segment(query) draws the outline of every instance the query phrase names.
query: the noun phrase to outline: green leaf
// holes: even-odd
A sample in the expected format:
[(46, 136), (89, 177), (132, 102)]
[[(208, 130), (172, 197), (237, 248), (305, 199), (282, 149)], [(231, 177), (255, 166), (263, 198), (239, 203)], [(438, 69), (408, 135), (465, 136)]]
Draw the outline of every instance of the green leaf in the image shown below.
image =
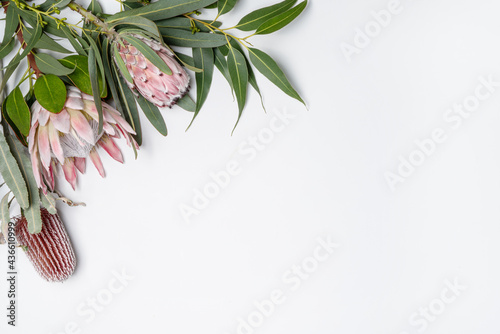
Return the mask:
[(40, 9), (44, 11), (47, 11), (51, 6), (57, 7), (61, 9), (67, 6), (71, 1), (72, 0), (48, 0), (41, 4)]
[(55, 58), (51, 55), (42, 53), (37, 53), (39, 54), (35, 54), (36, 63), (38, 67), (43, 73), (48, 74), (53, 74), (59, 76), (69, 75), (74, 72), (75, 68), (71, 69), (64, 66)]
[(196, 110), (196, 104), (193, 100), (189, 95), (185, 95), (184, 97), (177, 102), (177, 105), (183, 109), (189, 112), (195, 112)]
[(4, 34), (3, 39), (1, 44), (3, 45), (8, 43), (8, 42), (15, 37), (13, 37), (16, 31), (19, 24), (19, 15), (18, 15), (16, 10), (11, 8), (15, 6), (13, 3), (12, 6), (7, 7), (6, 20), (4, 30)]
[(269, 20), (264, 23), (257, 29), (256, 34), (260, 35), (269, 34), (281, 29), (290, 23), (303, 12), (307, 5), (307, 0), (301, 3), (295, 7), (294, 7), (279, 15)]
[(210, 33), (202, 32), (198, 32), (193, 34), (189, 31), (184, 30), (180, 29), (172, 29), (160, 28), (160, 32), (168, 45), (172, 45), (184, 47), (199, 48), (209, 48), (218, 47), (227, 44), (227, 39), (222, 35)]
[(305, 105), (305, 103), (289, 82), (284, 73), (273, 59), (268, 55), (262, 51), (254, 48), (249, 48), (249, 53), (251, 62), (257, 69), (260, 72), (284, 92), (290, 96), (296, 99)]
[(133, 83), (133, 79), (126, 66), (126, 65), (120, 55), (118, 49), (117, 43), (115, 41), (112, 45), (114, 59), (120, 71), (121, 75), (126, 80), (130, 83)]
[(152, 49), (142, 41), (137, 38), (131, 36), (123, 35), (122, 37), (128, 42), (132, 45), (154, 65), (162, 72), (168, 75), (172, 75), (172, 71), (162, 58)]
[(232, 92), (234, 92), (234, 90), (232, 80), (230, 75), (229, 72), (227, 61), (225, 57), (222, 53), (218, 48), (214, 48), (215, 60), (215, 65), (218, 69), (221, 72), (228, 82), (231, 88)]
[(68, 40), (71, 44), (75, 50), (79, 55), (87, 56), (87, 54), (86, 52), (78, 41), (77, 37), (74, 36), (71, 31), (70, 28), (63, 26), (61, 29), (65, 35)]
[(4, 180), (9, 188), (13, 193), (17, 201), (22, 208), (29, 208), (29, 197), (27, 188), (25, 180), (17, 163), (3, 134), (0, 132), (0, 172)]
[[(100, 74), (100, 79), (98, 89), (100, 86), (100, 94), (95, 94), (94, 90), (92, 96), (97, 96), (106, 97), (107, 95), (107, 87), (105, 83), (105, 79), (104, 68), (99, 48), (93, 38), (89, 37), (88, 39), (90, 43), (91, 49), (93, 49), (95, 57), (95, 59), (97, 63)], [(89, 59), (90, 57), (90, 51), (89, 53)], [(92, 82), (92, 78), (90, 77), (90, 78)], [(96, 92), (99, 93), (99, 90)]]
[(14, 123), (10, 118), (7, 112), (6, 107), (6, 102), (5, 100), (1, 107), (1, 112), (3, 117), (9, 126), (15, 134), (17, 138), (24, 146), (28, 146), (27, 139), (27, 137), (20, 132), (20, 131)]
[(211, 4), (215, 1), (213, 0), (160, 0), (143, 7), (118, 13), (109, 17), (106, 22), (111, 23), (123, 18), (127, 17), (142, 16), (154, 21), (173, 17), (199, 9)]
[[(39, 40), (35, 45), (34, 48), (39, 49), (44, 49), (53, 51), (61, 53), (72, 53), (72, 52), (63, 47), (53, 39), (46, 35), (47, 34), (42, 34)], [(24, 37), (28, 39), (31, 38), (34, 29), (26, 28), (24, 30), (23, 28), (23, 33)]]
[(274, 5), (259, 9), (250, 13), (242, 18), (236, 26), (239, 30), (246, 31), (250, 31), (255, 30), (261, 25), (265, 22), (273, 17), (282, 13), (292, 7), (298, 0), (286, 0), (282, 2)]
[(232, 10), (236, 4), (238, 0), (219, 0), (217, 3), (218, 12), (218, 16), (224, 15), (226, 13)]
[(248, 81), (248, 71), (246, 61), (244, 56), (241, 52), (234, 48), (230, 48), (229, 56), (227, 60), (228, 68), (232, 82), (237, 101), (238, 101), (239, 113), (235, 128), (239, 122), (246, 102), (247, 91)]
[(123, 116), (124, 112), (123, 107), (121, 104), (113, 74), (110, 60), (109, 49), (110, 48), (109, 41), (106, 37), (103, 41), (103, 62), (104, 66), (105, 74), (112, 96), (113, 100), (115, 103), (116, 108)]
[(6, 57), (13, 49), (16, 43), (16, 39), (13, 38), (5, 44), (1, 44), (0, 47), (0, 59), (2, 59)]
[[(24, 59), (32, 50), (41, 37), (43, 29), (42, 29), (41, 25), (38, 24), (35, 29), (34, 33), (30, 37), (26, 43), (26, 45), (24, 48), (23, 52), (20, 54), (18, 62), (22, 59)], [(11, 66), (12, 62), (8, 65)]]
[(8, 238), (8, 234), (9, 233), (5, 234), (8, 230), (8, 225), (10, 221), (9, 201), (9, 197), (10, 193), (9, 191), (3, 198), (0, 203), (0, 208), (1, 224), (0, 233), (4, 233), (5, 240), (6, 239)]
[(30, 128), (31, 114), (28, 106), (25, 101), (22, 93), (19, 87), (16, 87), (9, 95), (5, 101), (6, 105), (6, 110), (10, 118), (14, 124), (24, 136), (28, 136)]
[[(93, 47), (89, 51), (88, 63), (92, 92), (93, 92), (92, 96), (99, 96), (99, 85), (97, 69), (96, 57)], [(103, 118), (102, 101), (99, 97), (94, 99), (95, 104), (98, 114), (98, 133), (102, 133), (103, 127)]]
[(204, 7), (207, 9), (214, 9), (218, 7), (218, 2), (216, 2), (210, 5)]
[(127, 18), (114, 22), (110, 25), (110, 28), (113, 27), (120, 25), (132, 25), (140, 28), (151, 33), (158, 38), (160, 38), (160, 33), (159, 33), (157, 25), (152, 21), (146, 18), (139, 16), (135, 16), (137, 17), (131, 17)]
[[(161, 20), (155, 22), (158, 28), (171, 29), (180, 29), (187, 30), (191, 32), (192, 30), (191, 22), (193, 22), (197, 29), (203, 32), (211, 32), (210, 28), (203, 24), (197, 21), (193, 21), (186, 17), (174, 17), (165, 20)], [(206, 23), (211, 24), (216, 27), (220, 27), (223, 23), (219, 21), (212, 22), (211, 20), (199, 20)]]
[(40, 208), (40, 198), (38, 194), (39, 190), (34, 177), (30, 159), (26, 149), (20, 142), (13, 140), (11, 136), (8, 136), (7, 139), (13, 154), (19, 164), (20, 169), (26, 181), (30, 199), (29, 206), (27, 209), (22, 210), (22, 214), (26, 217), (28, 224), (28, 229), (29, 233), (34, 234), (39, 233), (42, 228), (42, 222)]
[(97, 0), (92, 0), (88, 8), (88, 10), (92, 12), (92, 13), (96, 15), (98, 14), (102, 14), (103, 12), (103, 10), (101, 6)]
[[(60, 63), (66, 67), (70, 68), (74, 68), (74, 72), (67, 76), (73, 85), (80, 89), (83, 92), (89, 95), (93, 95), (92, 88), (90, 80), (88, 64), (88, 57), (80, 55), (72, 55), (59, 60)], [(100, 88), (102, 98), (107, 95), (107, 90), (103, 88), (103, 83), (101, 77), (98, 77)]]
[(183, 65), (190, 70), (196, 73), (201, 72), (204, 70), (195, 67), (194, 64), (194, 59), (190, 56), (177, 52), (176, 52), (174, 53), (177, 58), (182, 64)]
[(166, 125), (162, 116), (158, 108), (154, 105), (145, 99), (139, 94), (136, 98), (138, 103), (145, 115), (151, 123), (158, 131), (158, 132), (164, 136), (167, 136), (168, 133)]
[(57, 212), (56, 203), (56, 199), (52, 193), (48, 192), (45, 194), (40, 190), (39, 192), (42, 205), (47, 209), (50, 214), (56, 214)]
[(132, 127), (136, 133), (134, 137), (139, 146), (142, 144), (142, 134), (139, 113), (138, 113), (136, 101), (133, 93), (128, 87), (123, 78), (118, 74), (118, 70), (114, 66), (113, 68), (116, 75), (118, 84), (119, 92), (121, 95), (121, 102), (125, 111), (126, 111), (124, 115), (127, 121)]
[(198, 48), (193, 50), (194, 61), (196, 67), (200, 68), (204, 71), (200, 73), (196, 73), (197, 93), (197, 105), (196, 112), (200, 111), (209, 93), (213, 77), (214, 61), (214, 55), (212, 49), (206, 49)]
[(203, 72), (195, 74), (196, 79), (197, 93), (197, 97), (196, 110), (192, 120), (188, 128), (191, 126), (194, 120), (197, 116), (208, 96), (212, 82), (213, 77), (214, 65), (214, 53), (212, 49), (208, 48), (194, 48), (193, 51), (194, 62), (196, 67), (201, 68)]
[(67, 93), (66, 87), (63, 81), (56, 76), (51, 74), (40, 76), (36, 81), (34, 87), (34, 93), (38, 102), (39, 102), (42, 107), (53, 113), (57, 113), (61, 112), (64, 107), (66, 101)]

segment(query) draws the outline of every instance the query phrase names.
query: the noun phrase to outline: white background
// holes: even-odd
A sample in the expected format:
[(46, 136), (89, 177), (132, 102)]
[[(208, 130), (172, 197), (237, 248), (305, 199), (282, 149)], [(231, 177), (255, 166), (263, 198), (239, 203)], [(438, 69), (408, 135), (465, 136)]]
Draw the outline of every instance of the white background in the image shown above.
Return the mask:
[[(137, 161), (129, 148), (122, 144), (127, 164), (121, 165), (102, 155), (108, 177), (101, 179), (89, 163), (87, 174), (80, 178), (76, 193), (61, 181), (61, 188), (69, 198), (87, 203), (87, 207), (71, 208), (59, 205), (60, 214), (68, 229), (78, 256), (78, 268), (73, 277), (63, 284), (50, 284), (39, 278), (24, 255), (19, 253), (18, 328), (7, 328), (2, 305), (1, 333), (138, 333), (271, 334), (446, 333), (499, 333), (500, 291), (500, 204), (500, 89), (487, 99), (457, 129), (443, 119), (447, 109), (473, 95), (481, 76), (500, 80), (500, 3), (492, 0), (400, 0), (400, 13), (348, 62), (341, 49), (342, 42), (353, 45), (357, 29), (363, 29), (374, 20), (371, 12), (387, 9), (390, 0), (313, 0), (299, 20), (274, 35), (251, 38), (251, 42), (277, 59), (307, 103), (309, 111), (258, 75), (268, 113), (263, 112), (257, 95), (252, 91), (244, 116), (232, 137), (231, 132), (238, 111), (225, 80), (217, 71), (209, 99), (192, 128), (185, 132), (192, 115), (177, 108), (164, 111), (170, 134), (164, 139), (143, 119), (145, 138)], [(180, 205), (191, 205), (196, 192), (211, 182), (210, 172), (221, 172), (232, 159), (240, 162), (240, 173), (188, 223), (181, 214)], [(397, 172), (400, 157), (407, 158), (418, 148), (414, 141), (428, 139), (436, 128), (442, 128), (447, 137), (416, 170), (392, 191), (385, 179), (386, 172)], [(309, 260), (318, 245), (317, 238), (329, 238), (341, 245), (295, 289), (282, 278), (292, 266)], [(91, 321), (77, 310), (91, 298), (103, 297), (117, 270), (134, 277)], [(248, 147), (250, 137), (267, 132), (275, 116), (286, 111), (295, 117), (252, 159), (238, 150), (241, 145)], [(286, 299), (255, 328), (237, 331), (241, 321), (258, 311), (253, 302), (268, 299), (275, 288), (284, 292)], [(240, 1), (235, 10), (223, 18), (228, 27), (252, 10), (275, 2), (268, 0)], [(464, 286), (457, 297), (447, 289), (446, 281)], [(0, 303), (6, 305), (6, 284), (2, 278)], [(431, 306), (429, 321), (418, 314)], [(104, 6), (111, 12), (117, 5), (111, 1)], [(6, 251), (1, 247), (0, 256), (6, 264)], [(444, 303), (442, 296), (453, 297), (454, 302)]]

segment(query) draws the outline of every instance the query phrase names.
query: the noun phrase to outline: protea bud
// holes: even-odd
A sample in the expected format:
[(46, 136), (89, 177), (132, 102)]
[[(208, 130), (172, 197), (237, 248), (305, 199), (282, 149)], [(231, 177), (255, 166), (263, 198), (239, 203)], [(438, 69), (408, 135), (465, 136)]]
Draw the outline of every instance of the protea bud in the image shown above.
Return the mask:
[[(133, 37), (142, 41), (145, 45), (153, 50), (165, 63), (171, 71), (171, 73), (164, 73), (141, 53), (138, 49), (125, 40), (115, 41), (118, 52), (134, 82), (126, 81), (130, 89), (135, 93), (136, 91), (153, 104), (159, 107), (171, 107), (189, 91), (189, 77), (181, 65), (175, 60), (174, 55), (169, 49), (154, 39), (149, 39), (137, 34), (129, 34)], [(115, 57), (115, 62), (120, 70), (122, 70)]]
[(50, 214), (45, 208), (41, 208), (41, 215), (43, 224), (41, 232), (37, 234), (30, 234), (28, 230), (26, 217), (22, 216), (15, 219), (15, 232), (18, 243), (23, 247), (30, 261), (41, 276), (48, 281), (53, 282), (60, 282), (65, 280), (71, 276), (75, 269), (76, 265), (76, 258), (68, 235), (62, 222), (57, 214)]
[(32, 107), (32, 123), (28, 139), (29, 149), (34, 173), (37, 184), (45, 193), (48, 185), (50, 189), (54, 190), (54, 170), (57, 164), (61, 165), (66, 179), (75, 190), (77, 178), (77, 170), (84, 174), (86, 166), (86, 157), (89, 156), (102, 177), (106, 176), (103, 166), (96, 148), (102, 147), (114, 159), (123, 163), (123, 156), (112, 138), (120, 138), (120, 133), (126, 138), (128, 146), (133, 145), (138, 148), (137, 144), (130, 134), (136, 134), (129, 124), (121, 117), (119, 112), (103, 101), (103, 132), (98, 134), (98, 114), (93, 97), (82, 92), (75, 87), (68, 87), (67, 99), (63, 110), (57, 114), (49, 112), (36, 101)]

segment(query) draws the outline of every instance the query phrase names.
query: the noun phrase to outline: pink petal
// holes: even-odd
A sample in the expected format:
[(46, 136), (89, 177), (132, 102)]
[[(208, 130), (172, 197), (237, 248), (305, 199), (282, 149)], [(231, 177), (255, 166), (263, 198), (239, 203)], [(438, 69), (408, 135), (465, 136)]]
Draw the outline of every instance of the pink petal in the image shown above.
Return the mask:
[(43, 108), (41, 108), (39, 114), (38, 120), (40, 125), (43, 126), (45, 126), (49, 118), (51, 113), (45, 109)]
[(36, 136), (38, 125), (37, 121), (35, 121), (35, 122), (31, 128), (30, 129), (29, 135), (28, 138), (29, 152), (31, 153), (35, 144), (36, 140)]
[(52, 150), (54, 154), (61, 164), (64, 164), (64, 154), (60, 141), (59, 133), (55, 128), (51, 121), (50, 123), (49, 121), (48, 128), (48, 133)]
[(49, 140), (48, 131), (47, 127), (39, 127), (38, 130), (38, 139), (37, 141), (40, 154), (41, 161), (43, 166), (47, 169), (49, 168), (51, 157), (50, 147)]
[(70, 114), (71, 124), (72, 128), (76, 131), (77, 134), (89, 144), (94, 145), (95, 143), (94, 133), (89, 123), (85, 117), (80, 111), (74, 110), (70, 108), (67, 108), (68, 113)]
[(116, 144), (111, 138), (107, 136), (103, 136), (99, 142), (100, 146), (102, 146), (104, 149), (112, 158), (121, 163), (125, 162), (124, 161), (122, 154), (120, 150), (117, 146)]
[(74, 159), (75, 165), (78, 170), (82, 174), (84, 174), (86, 169), (86, 159), (84, 158), (75, 157)]
[(51, 115), (50, 119), (56, 129), (61, 132), (66, 134), (70, 132), (71, 125), (69, 113), (64, 109), (60, 112), (61, 113)]
[(89, 156), (91, 160), (101, 176), (101, 177), (105, 177), (105, 172), (103, 167), (102, 162), (97, 152), (94, 147), (90, 153)]
[(68, 184), (69, 182), (72, 187), (74, 191), (76, 188), (76, 184), (77, 176), (75, 167), (74, 160), (73, 158), (68, 158), (62, 166), (63, 171)]
[(33, 172), (37, 185), (40, 189), (42, 187), (41, 180), (41, 175), (39, 159), (38, 154), (36, 147), (35, 148), (34, 150), (31, 154), (31, 160)]
[(74, 109), (79, 110), (83, 110), (84, 108), (84, 104), (82, 98), (72, 97), (68, 97), (65, 104), (65, 107)]

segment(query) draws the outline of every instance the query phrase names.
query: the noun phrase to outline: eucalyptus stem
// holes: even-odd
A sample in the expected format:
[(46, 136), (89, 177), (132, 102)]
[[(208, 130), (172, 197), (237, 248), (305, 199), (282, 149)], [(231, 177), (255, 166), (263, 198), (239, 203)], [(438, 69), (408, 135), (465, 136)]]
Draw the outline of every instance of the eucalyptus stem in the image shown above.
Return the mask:
[(73, 2), (68, 3), (68, 8), (78, 13), (83, 17), (89, 22), (100, 28), (103, 32), (110, 35), (117, 36), (116, 32), (113, 28), (109, 28), (108, 24), (100, 19), (95, 15), (81, 6)]

